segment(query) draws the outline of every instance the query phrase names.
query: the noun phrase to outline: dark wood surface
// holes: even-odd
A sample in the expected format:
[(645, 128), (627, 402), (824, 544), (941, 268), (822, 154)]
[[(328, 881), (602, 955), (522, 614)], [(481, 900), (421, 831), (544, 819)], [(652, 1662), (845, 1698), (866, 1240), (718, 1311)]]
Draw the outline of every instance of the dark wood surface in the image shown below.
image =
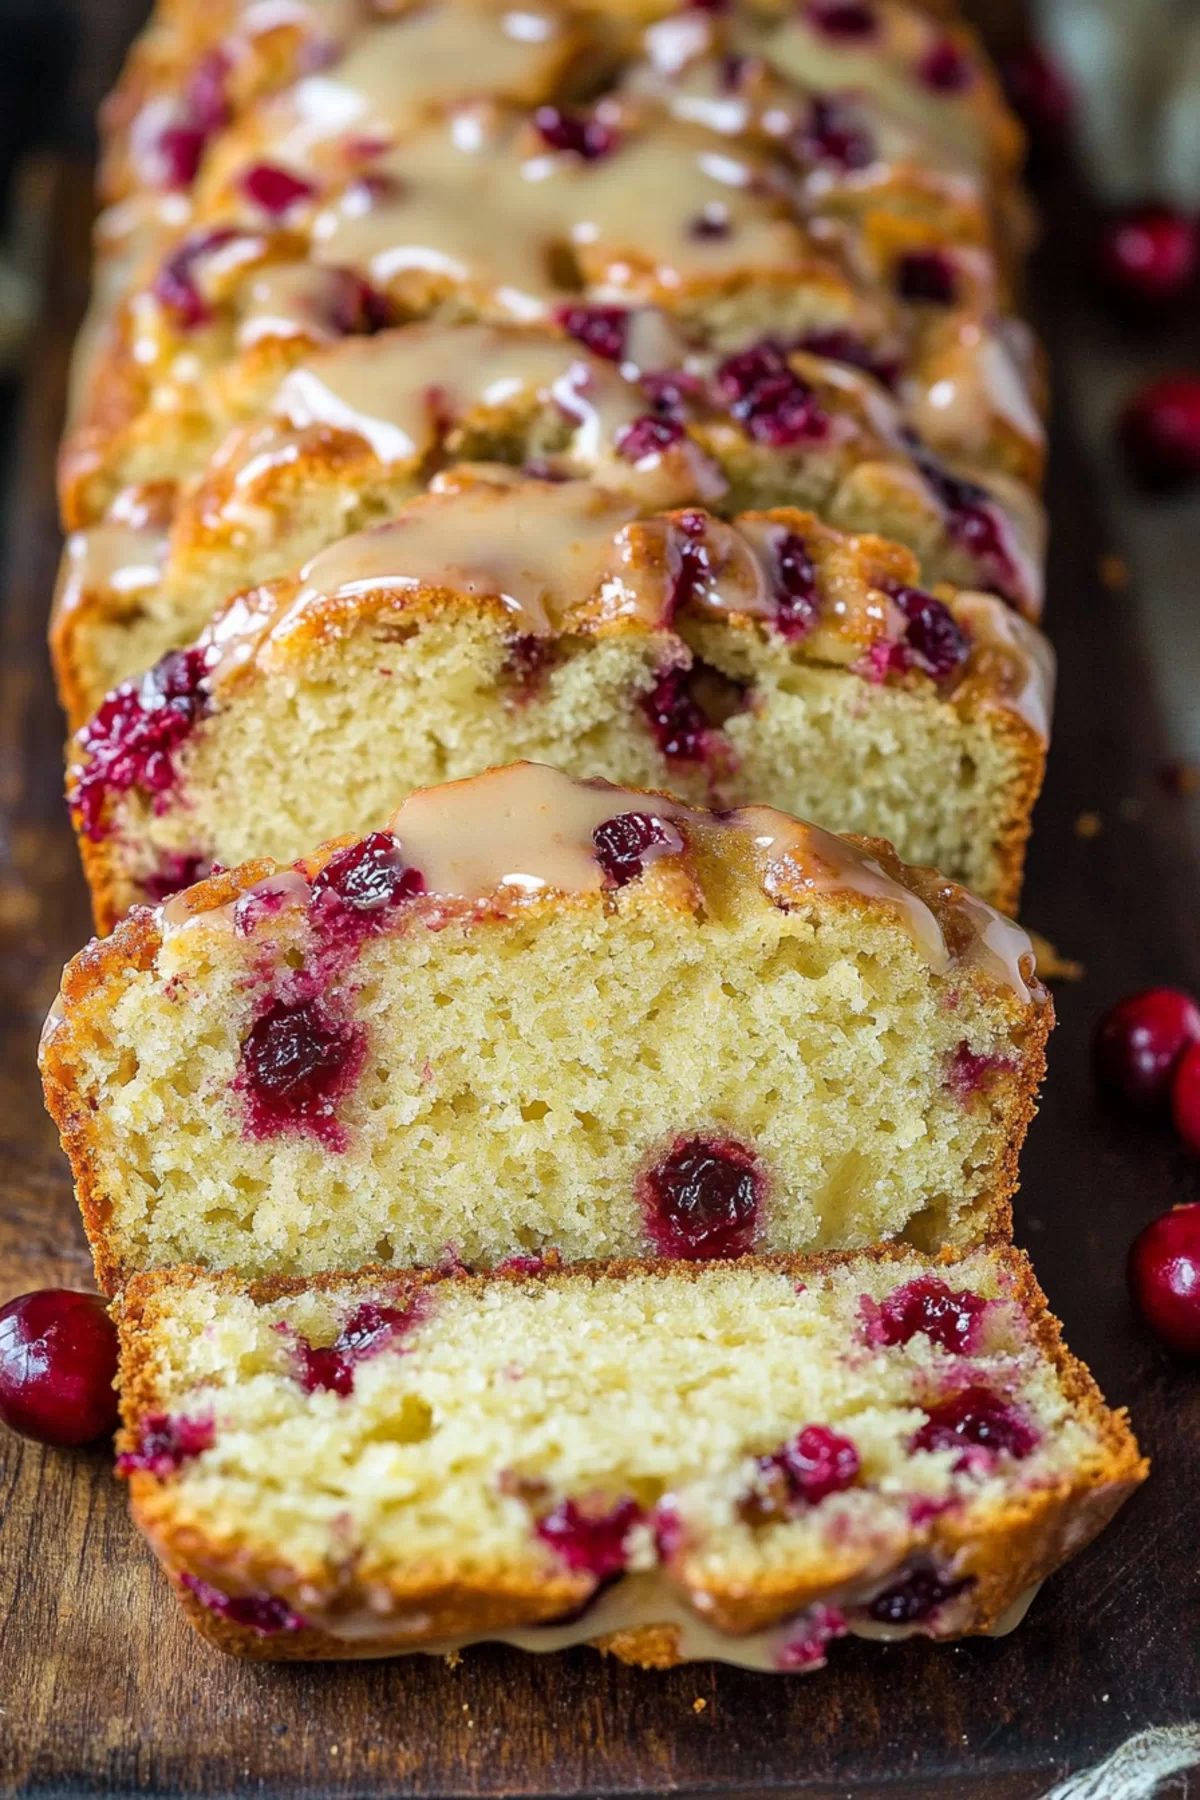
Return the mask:
[[(659, 1791), (1035, 1800), (1064, 1772), (1088, 1766), (1139, 1727), (1200, 1718), (1200, 1375), (1170, 1365), (1131, 1320), (1123, 1288), (1123, 1252), (1139, 1225), (1175, 1200), (1200, 1197), (1200, 1177), (1160, 1129), (1134, 1129), (1099, 1112), (1091, 1095), (1086, 1047), (1094, 1017), (1116, 995), (1151, 980), (1200, 984), (1194, 818), (1155, 781), (1163, 753), (1129, 597), (1098, 585), (1097, 553), (1111, 547), (1095, 511), (1095, 483), (1068, 416), (1058, 416), (1055, 436), (1051, 627), (1061, 652), (1062, 690), (1050, 784), (1040, 809), (1025, 917), (1088, 969), (1083, 983), (1061, 986), (1046, 1098), (1028, 1147), (1017, 1225), (1072, 1341), (1114, 1401), (1128, 1404), (1155, 1465), (1152, 1480), (1101, 1541), (1047, 1586), (1022, 1629), (1006, 1640), (951, 1646), (838, 1644), (823, 1675), (774, 1679), (707, 1664), (659, 1674), (631, 1671), (584, 1650), (542, 1660), (495, 1648), (468, 1653), (456, 1668), (420, 1657), (333, 1667), (249, 1667), (221, 1660), (189, 1633), (128, 1519), (105, 1453), (48, 1453), (0, 1431), (0, 1792), (62, 1797), (96, 1793), (186, 1795), (618, 1795)], [(30, 369), (16, 466), (0, 683), (0, 1298), (47, 1283), (85, 1285), (90, 1272), (62, 1158), (41, 1104), (34, 1063), (37, 1033), (63, 960), (87, 935), (87, 910), (59, 795), (60, 729), (42, 646), (57, 547), (50, 478), (70, 339), (84, 295), (87, 178), (77, 169), (62, 181), (49, 314)], [(1071, 245), (1073, 202), (1052, 205), (1049, 253), (1035, 294), (1051, 344), (1069, 339), (1078, 290), (1058, 278)], [(1099, 835), (1079, 834), (1083, 812), (1101, 815)]]

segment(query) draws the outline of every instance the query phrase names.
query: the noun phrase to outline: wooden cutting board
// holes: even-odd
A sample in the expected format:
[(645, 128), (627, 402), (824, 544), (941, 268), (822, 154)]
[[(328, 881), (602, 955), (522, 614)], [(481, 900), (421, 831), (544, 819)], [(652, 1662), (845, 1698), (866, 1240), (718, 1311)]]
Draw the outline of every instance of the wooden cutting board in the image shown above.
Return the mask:
[[(1200, 1375), (1171, 1366), (1131, 1320), (1123, 1288), (1123, 1253), (1140, 1224), (1176, 1200), (1200, 1197), (1200, 1175), (1160, 1129), (1128, 1127), (1096, 1110), (1087, 1065), (1093, 1020), (1115, 996), (1153, 980), (1200, 984), (1194, 803), (1167, 796), (1155, 779), (1162, 752), (1128, 598), (1099, 585), (1096, 558), (1105, 547), (1086, 460), (1060, 413), (1052, 484), (1051, 628), (1061, 654), (1062, 692), (1050, 783), (1038, 817), (1025, 917), (1088, 969), (1083, 983), (1059, 986), (1047, 1097), (1029, 1143), (1017, 1226), (1073, 1344), (1114, 1401), (1128, 1404), (1155, 1465), (1152, 1480), (1100, 1542), (1047, 1586), (1016, 1635), (954, 1647), (837, 1643), (823, 1675), (769, 1678), (714, 1665), (640, 1673), (583, 1650), (544, 1660), (493, 1647), (468, 1652), (456, 1667), (423, 1656), (339, 1666), (245, 1666), (222, 1660), (189, 1632), (127, 1516), (107, 1453), (47, 1453), (0, 1430), (0, 1791), (49, 1797), (101, 1794), (318, 1796), (471, 1795), (791, 1794), (1033, 1800), (1066, 1771), (1086, 1767), (1140, 1727), (1200, 1718)], [(87, 909), (60, 795), (61, 730), (42, 645), (58, 545), (51, 485), (70, 343), (83, 302), (87, 263), (88, 174), (74, 167), (59, 182), (50, 313), (30, 364), (12, 496), (12, 549), (4, 598), (0, 709), (0, 1010), (0, 1299), (43, 1284), (89, 1284), (89, 1267), (62, 1156), (41, 1104), (34, 1062), (37, 1034), (63, 961), (88, 935)], [(1077, 240), (1077, 202), (1069, 193), (1054, 207), (1038, 285), (1046, 334), (1069, 355), (1073, 304), (1053, 276)], [(1078, 826), (1084, 813), (1100, 814), (1099, 833)]]

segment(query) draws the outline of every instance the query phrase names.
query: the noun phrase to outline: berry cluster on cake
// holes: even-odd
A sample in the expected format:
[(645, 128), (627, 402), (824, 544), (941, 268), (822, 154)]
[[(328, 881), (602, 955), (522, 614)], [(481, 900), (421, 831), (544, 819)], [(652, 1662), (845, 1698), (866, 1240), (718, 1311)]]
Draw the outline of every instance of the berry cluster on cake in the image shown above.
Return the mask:
[(227, 1651), (275, 1659), (450, 1651), (493, 1638), (536, 1652), (586, 1642), (649, 1668), (705, 1657), (765, 1670), (817, 1669), (836, 1639), (1005, 1631), (1043, 1579), (1098, 1532), (1147, 1472), (1130, 1431), (1069, 1353), (1012, 1233), (1010, 1205), (1053, 1014), (1015, 910), (1049, 732), (1054, 659), (1041, 629), (1042, 368), (1012, 302), (1027, 232), (1016, 131), (979, 45), (947, 9), (895, 1), (431, 0), (425, 6), (160, 0), (104, 116), (97, 285), (59, 475), (66, 548), (50, 643), (71, 737), (67, 791), (101, 934), (69, 964), (41, 1041), (42, 1077), (121, 1342), (119, 1464), (135, 1514), (200, 1632)]

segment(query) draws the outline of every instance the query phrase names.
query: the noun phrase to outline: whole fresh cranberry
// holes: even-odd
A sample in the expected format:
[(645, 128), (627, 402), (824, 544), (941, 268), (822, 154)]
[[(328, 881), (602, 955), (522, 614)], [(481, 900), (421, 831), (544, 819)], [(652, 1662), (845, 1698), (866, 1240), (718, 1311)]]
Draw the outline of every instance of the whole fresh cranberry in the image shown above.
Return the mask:
[(1171, 1089), (1171, 1109), (1175, 1129), (1188, 1150), (1195, 1155), (1200, 1155), (1200, 1044), (1192, 1043), (1184, 1052), (1175, 1071)]
[(1094, 1065), (1098, 1085), (1133, 1109), (1148, 1112), (1164, 1108), (1171, 1091), (1172, 1080), (1186, 1049), (1200, 1041), (1200, 1009), (1187, 993), (1160, 986), (1131, 995), (1116, 1004), (1101, 1019), (1094, 1041)]
[(666, 1156), (640, 1177), (639, 1189), (647, 1230), (658, 1254), (696, 1260), (737, 1257), (748, 1253), (754, 1244), (765, 1179), (752, 1152), (742, 1144), (714, 1136), (680, 1137)]
[(118, 1410), (114, 1385), (117, 1369), (117, 1335), (103, 1301), (98, 1295), (67, 1290), (44, 1289), (19, 1296), (0, 1309), (0, 1420), (18, 1434), (57, 1448), (86, 1444), (115, 1431)]
[(1152, 1221), (1135, 1240), (1128, 1256), (1127, 1275), (1132, 1298), (1150, 1329), (1163, 1344), (1180, 1355), (1200, 1358), (1200, 1202), (1180, 1206)]
[(1200, 476), (1200, 374), (1180, 374), (1161, 378), (1144, 386), (1127, 405), (1120, 419), (1120, 435), (1137, 474), (1148, 484), (1160, 487), (1172, 487)]
[(1124, 297), (1141, 302), (1159, 303), (1177, 296), (1191, 281), (1200, 260), (1200, 236), (1193, 220), (1167, 206), (1149, 205), (1133, 209), (1110, 222), (1101, 239), (1098, 264), (1106, 284)]

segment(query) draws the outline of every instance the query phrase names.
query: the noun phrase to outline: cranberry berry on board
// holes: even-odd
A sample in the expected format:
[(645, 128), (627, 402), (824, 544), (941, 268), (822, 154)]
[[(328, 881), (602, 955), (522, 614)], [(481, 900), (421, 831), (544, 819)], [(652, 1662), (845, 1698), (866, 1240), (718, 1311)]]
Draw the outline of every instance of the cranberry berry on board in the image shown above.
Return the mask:
[(1171, 1090), (1171, 1106), (1173, 1122), (1177, 1133), (1186, 1148), (1194, 1155), (1200, 1156), (1200, 1044), (1192, 1043), (1184, 1052), (1175, 1070)]
[(1129, 1253), (1127, 1272), (1131, 1294), (1148, 1327), (1167, 1348), (1183, 1356), (1200, 1357), (1200, 1203), (1180, 1206), (1156, 1219), (1139, 1234)]
[(68, 1290), (44, 1289), (21, 1295), (0, 1309), (0, 1420), (16, 1432), (38, 1442), (57, 1447), (79, 1446), (111, 1434), (117, 1426), (117, 1333), (100, 1296)]
[(1176, 486), (1200, 476), (1200, 374), (1186, 373), (1162, 377), (1144, 386), (1127, 405), (1120, 419), (1120, 434), (1135, 472), (1148, 485), (1161, 488)]
[(1200, 1041), (1200, 1009), (1186, 992), (1160, 986), (1126, 997), (1111, 1008), (1100, 1021), (1094, 1042), (1094, 1064), (1098, 1086), (1130, 1107), (1147, 1113), (1163, 1109), (1168, 1100), (1175, 1071), (1188, 1047)]
[(1144, 304), (1162, 304), (1180, 295), (1189, 286), (1200, 264), (1200, 234), (1194, 221), (1184, 214), (1162, 205), (1147, 205), (1131, 209), (1111, 221), (1102, 234), (1099, 251), (1100, 274), (1108, 287), (1122, 298)]

